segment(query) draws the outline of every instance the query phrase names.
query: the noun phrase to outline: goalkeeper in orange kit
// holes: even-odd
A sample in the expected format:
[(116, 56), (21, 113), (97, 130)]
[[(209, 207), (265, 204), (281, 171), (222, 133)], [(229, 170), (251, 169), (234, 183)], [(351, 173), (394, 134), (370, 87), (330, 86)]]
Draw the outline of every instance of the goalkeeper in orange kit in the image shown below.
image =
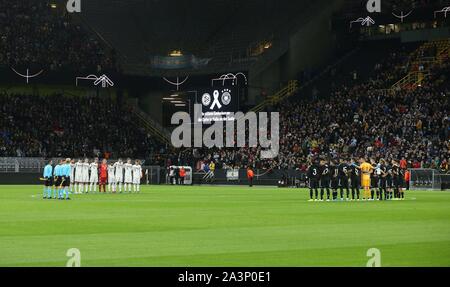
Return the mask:
[(371, 186), (371, 175), (373, 172), (374, 168), (370, 163), (366, 162), (365, 158), (361, 158), (360, 161), (360, 169), (362, 174), (361, 181), (361, 185), (362, 185), (364, 189), (363, 194), (363, 200), (368, 200), (371, 196), (370, 188)]

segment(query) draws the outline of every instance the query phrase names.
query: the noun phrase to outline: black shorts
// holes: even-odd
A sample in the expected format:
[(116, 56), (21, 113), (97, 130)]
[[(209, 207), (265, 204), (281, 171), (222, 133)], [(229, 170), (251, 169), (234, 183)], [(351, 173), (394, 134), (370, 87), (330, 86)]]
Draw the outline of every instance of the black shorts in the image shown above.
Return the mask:
[(359, 188), (360, 186), (360, 179), (359, 177), (357, 178), (351, 178), (351, 188)]
[(45, 177), (44, 185), (47, 187), (51, 187), (53, 184), (53, 178), (51, 177), (47, 177), (46, 179)]
[(339, 186), (342, 187), (348, 188), (348, 178), (346, 177), (340, 177), (339, 180)]
[(385, 188), (387, 187), (386, 182), (386, 178), (380, 177), (379, 179), (379, 183), (378, 183), (380, 188)]
[(401, 177), (397, 177), (396, 179), (395, 177), (394, 184), (396, 188), (403, 187), (403, 181)]
[(392, 188), (393, 186), (393, 182), (392, 178), (387, 178), (386, 181), (387, 188)]
[(378, 184), (379, 178), (377, 177), (375, 177), (371, 179), (371, 188), (378, 188)]
[(337, 189), (339, 186), (339, 182), (337, 178), (333, 178), (331, 181), (331, 188), (333, 189)]
[(319, 183), (317, 179), (310, 179), (309, 182), (309, 188), (314, 189), (318, 188), (319, 187)]
[(330, 186), (330, 179), (328, 178), (324, 178), (320, 180), (320, 187), (323, 188), (329, 188)]
[(64, 180), (62, 184), (63, 187), (69, 187), (70, 185), (70, 177), (64, 177), (63, 176)]
[(55, 176), (53, 182), (55, 187), (59, 187), (61, 183), (61, 179), (62, 180), (60, 176)]

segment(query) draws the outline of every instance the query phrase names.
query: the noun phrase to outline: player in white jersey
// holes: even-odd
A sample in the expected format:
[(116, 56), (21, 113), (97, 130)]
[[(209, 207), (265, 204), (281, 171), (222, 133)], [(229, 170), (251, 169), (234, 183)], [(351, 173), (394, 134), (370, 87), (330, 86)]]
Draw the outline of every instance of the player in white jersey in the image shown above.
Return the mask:
[(83, 189), (82, 175), (83, 163), (81, 159), (79, 159), (77, 163), (75, 165), (75, 180), (76, 186), (75, 193), (82, 193)]
[[(82, 166), (82, 176), (81, 180), (84, 186), (84, 192), (86, 193), (88, 192), (89, 180), (89, 166), (90, 168), (89, 160), (86, 158)], [(83, 193), (83, 190), (82, 191)]]
[(124, 191), (127, 191), (127, 186), (128, 188), (128, 192), (131, 192), (131, 186), (133, 182), (132, 173), (132, 166), (131, 159), (127, 159), (127, 163), (124, 164), (124, 169), (125, 173), (124, 180), (125, 185), (124, 186)]
[(97, 192), (98, 178), (98, 158), (95, 158), (93, 162), (91, 163), (89, 167), (90, 171), (90, 179), (89, 192), (93, 191)]
[(140, 191), (140, 184), (142, 176), (142, 168), (139, 160), (136, 160), (134, 165), (132, 166), (133, 176), (133, 191), (139, 193)]
[(115, 164), (114, 162), (115, 172), (115, 183), (118, 188), (119, 193), (123, 192), (122, 191), (123, 175), (123, 164), (122, 159), (119, 158), (117, 162)]
[(72, 159), (70, 162), (71, 171), (70, 176), (70, 184), (69, 191), (72, 192), (70, 193), (75, 192), (75, 185), (74, 187), (75, 179), (75, 160)]
[(116, 192), (115, 175), (115, 167), (113, 164), (109, 164), (108, 167), (108, 192), (112, 192), (114, 193)]

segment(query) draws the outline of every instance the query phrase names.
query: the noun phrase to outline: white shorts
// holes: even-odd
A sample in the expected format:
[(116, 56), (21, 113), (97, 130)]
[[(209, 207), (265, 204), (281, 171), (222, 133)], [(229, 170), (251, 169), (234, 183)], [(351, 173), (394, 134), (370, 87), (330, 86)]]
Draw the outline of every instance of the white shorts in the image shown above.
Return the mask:
[(95, 176), (91, 177), (89, 182), (92, 183), (98, 183), (98, 176)]
[(133, 183), (133, 180), (131, 176), (125, 176), (125, 183)]
[(133, 177), (133, 184), (140, 184), (140, 178), (138, 177)]
[(88, 183), (89, 182), (89, 178), (88, 174), (83, 174), (81, 178), (81, 181), (80, 182), (84, 183)]
[(113, 176), (108, 176), (108, 183), (115, 183), (115, 177)]
[(81, 180), (81, 175), (78, 173), (76, 173), (75, 176), (75, 182), (80, 182)]
[(121, 177), (116, 177), (115, 180), (116, 183), (123, 183), (123, 178)]

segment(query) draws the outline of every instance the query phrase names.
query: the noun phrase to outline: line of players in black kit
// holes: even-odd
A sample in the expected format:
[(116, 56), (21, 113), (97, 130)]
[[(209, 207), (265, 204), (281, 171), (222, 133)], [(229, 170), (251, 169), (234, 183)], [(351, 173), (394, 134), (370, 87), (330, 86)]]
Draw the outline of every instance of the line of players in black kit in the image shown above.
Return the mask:
[[(334, 200), (400, 200), (404, 199), (404, 190), (403, 192), (405, 169), (400, 168), (399, 162), (394, 160), (388, 161), (380, 159), (378, 163), (372, 158), (369, 165), (373, 167), (373, 172), (370, 172), (369, 184), (365, 183), (361, 183), (361, 169), (362, 165), (359, 165), (355, 159), (347, 160), (342, 158), (339, 160), (329, 160), (315, 158), (312, 162), (307, 171), (307, 180), (309, 184), (310, 193), (310, 197), (309, 201), (323, 201), (325, 192), (327, 201)], [(359, 188), (363, 185), (368, 185), (361, 196)], [(361, 158), (360, 163), (366, 161)], [(340, 191), (339, 198), (337, 192)], [(319, 196), (319, 188), (320, 190), (320, 199)]]

